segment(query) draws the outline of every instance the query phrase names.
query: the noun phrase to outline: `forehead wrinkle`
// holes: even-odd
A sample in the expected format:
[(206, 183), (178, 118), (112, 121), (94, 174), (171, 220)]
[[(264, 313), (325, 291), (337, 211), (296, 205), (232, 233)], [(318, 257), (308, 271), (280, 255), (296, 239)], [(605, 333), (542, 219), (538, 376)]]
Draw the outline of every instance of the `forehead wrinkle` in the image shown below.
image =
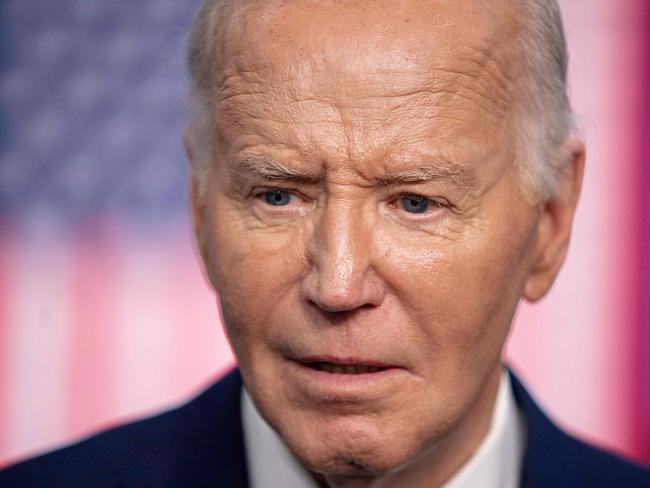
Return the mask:
[(506, 113), (514, 102), (514, 72), (518, 63), (514, 62), (507, 63), (503, 58), (503, 54), (509, 55), (514, 58), (511, 52), (498, 54), (502, 51), (512, 51), (513, 47), (501, 46), (500, 50), (483, 45), (460, 47), (462, 53), (459, 57), (458, 62), (462, 69), (448, 67), (447, 71), (455, 76), (460, 85), (473, 91), (487, 103), (492, 105)]
[[(238, 16), (230, 36), (240, 41), (232, 43), (228, 66), (224, 66), (224, 72), (244, 73), (265, 78), (278, 74), (273, 68), (272, 59), (280, 58), (294, 70), (292, 79), (301, 78), (310, 73), (328, 87), (332, 83), (317, 74), (341, 70), (347, 75), (346, 86), (354, 83), (353, 73), (363, 72), (363, 84), (368, 83), (368, 76), (373, 70), (383, 81), (386, 75), (408, 72), (412, 82), (413, 69), (422, 68), (424, 63), (429, 65), (425, 72), (435, 70), (429, 56), (414, 53), (423, 49), (421, 43), (413, 47), (415, 34), (406, 37), (411, 41), (377, 49), (380, 43), (391, 37), (392, 30), (386, 26), (377, 28), (385, 22), (403, 27), (403, 23), (393, 12), (387, 20), (385, 15), (375, 18), (367, 2), (351, 2), (346, 6), (348, 14), (344, 17), (352, 22), (357, 16), (360, 23), (364, 17), (384, 19), (365, 35), (369, 45), (352, 47), (359, 43), (355, 35), (346, 35), (339, 21), (334, 27), (325, 22), (323, 28), (313, 29), (302, 28), (295, 32), (283, 25), (282, 17), (292, 18), (290, 13), (302, 12), (300, 19), (305, 20), (305, 16), (311, 9), (320, 8), (324, 13), (332, 9), (327, 7), (327, 2), (297, 2), (259, 1), (246, 3), (249, 9), (258, 4), (256, 12)], [(491, 76), (499, 85), (503, 85), (504, 77), (497, 74), (504, 71), (500, 65), (510, 53), (514, 30), (510, 22), (498, 22), (498, 29), (492, 25), (488, 29), (484, 20), (485, 12), (465, 6), (459, 9), (472, 20), (480, 20), (477, 30), (481, 33), (448, 43), (448, 48), (440, 49), (437, 55), (447, 62), (468, 61), (475, 80), (487, 81)], [(328, 47), (334, 38), (340, 44), (348, 42), (348, 47), (343, 51)], [(432, 12), (438, 11), (441, 20), (450, 15), (446, 7), (439, 5)], [(427, 28), (432, 33), (449, 31), (448, 25), (443, 22), (440, 28)], [(297, 42), (300, 36), (308, 38), (309, 43)], [(289, 13), (285, 12), (287, 6), (295, 7)], [(317, 43), (322, 36), (328, 43)], [(264, 37), (269, 37), (269, 42), (259, 42)], [(488, 17), (498, 17), (494, 13)], [(312, 47), (316, 42), (318, 49)], [(486, 91), (492, 91), (486, 85)]]

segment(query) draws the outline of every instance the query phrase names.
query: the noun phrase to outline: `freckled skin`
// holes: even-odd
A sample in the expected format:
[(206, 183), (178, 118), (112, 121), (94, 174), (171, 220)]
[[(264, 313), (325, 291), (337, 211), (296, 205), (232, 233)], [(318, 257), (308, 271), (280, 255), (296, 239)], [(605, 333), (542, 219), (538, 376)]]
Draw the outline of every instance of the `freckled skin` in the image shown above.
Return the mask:
[[(566, 179), (567, 197), (541, 205), (525, 203), (514, 166), (515, 152), (512, 119), (518, 63), (518, 16), (513, 1), (491, 2), (488, 10), (480, 1), (335, 1), (245, 2), (225, 25), (220, 79), (215, 90), (219, 144), (202, 193), (194, 191), (193, 204), (197, 236), (209, 278), (219, 294), (222, 314), (247, 388), (260, 411), (304, 465), (329, 486), (440, 486), (467, 460), (487, 432), (501, 367), (501, 351), (520, 297), (538, 299), (550, 286), (564, 256), (581, 176), (582, 150), (579, 146)], [(311, 354), (369, 357), (402, 367), (402, 373), (378, 388), (330, 397), (295, 374), (287, 358)], [(244, 157), (269, 158), (291, 168), (324, 175), (310, 183), (269, 180), (237, 170), (236, 162)], [(469, 185), (447, 178), (425, 182), (383, 185), (378, 182), (395, 172), (428, 165), (464, 167), (473, 175)], [(404, 194), (424, 197), (429, 206), (423, 214), (409, 213), (403, 205)], [(264, 195), (277, 188), (290, 200), (286, 205), (270, 206)]]

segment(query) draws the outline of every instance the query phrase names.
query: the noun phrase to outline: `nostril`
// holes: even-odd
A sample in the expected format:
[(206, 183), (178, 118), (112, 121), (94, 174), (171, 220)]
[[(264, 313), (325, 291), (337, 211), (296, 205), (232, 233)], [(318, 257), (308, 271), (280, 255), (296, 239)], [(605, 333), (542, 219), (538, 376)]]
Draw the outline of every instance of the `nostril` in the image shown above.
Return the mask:
[(344, 317), (356, 308), (355, 306), (329, 300), (324, 300), (312, 299), (310, 301), (313, 306), (329, 316), (336, 318), (340, 316)]
[(355, 295), (351, 295), (344, 296), (317, 296), (313, 297), (309, 300), (312, 304), (323, 312), (330, 314), (334, 317), (339, 316), (346, 317), (348, 314), (353, 313), (361, 309), (371, 309), (377, 307), (380, 303), (373, 303), (372, 297), (364, 296), (359, 294)]
[(311, 301), (312, 306), (317, 310), (321, 317), (325, 318), (330, 323), (335, 324), (347, 322), (356, 316), (360, 311), (375, 307), (373, 304), (365, 304), (359, 307), (349, 310), (333, 310), (327, 309), (315, 302)]

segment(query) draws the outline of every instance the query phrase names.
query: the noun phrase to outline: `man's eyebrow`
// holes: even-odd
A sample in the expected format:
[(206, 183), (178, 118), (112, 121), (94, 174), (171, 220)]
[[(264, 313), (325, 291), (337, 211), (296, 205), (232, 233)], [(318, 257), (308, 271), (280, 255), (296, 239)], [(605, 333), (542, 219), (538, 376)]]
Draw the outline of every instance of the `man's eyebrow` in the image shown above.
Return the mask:
[[(429, 165), (425, 165), (398, 171), (394, 171), (374, 178), (376, 182), (383, 186), (407, 183), (418, 183), (432, 181), (449, 181), (464, 189), (469, 189), (475, 185), (476, 176), (470, 167), (446, 161), (437, 161)], [(308, 184), (316, 184), (322, 181), (325, 175), (320, 171), (312, 171), (302, 168), (290, 167), (271, 158), (255, 155), (245, 155), (234, 158), (228, 168), (234, 177), (240, 177), (244, 174), (253, 175), (271, 181), (289, 181)]]
[(416, 167), (400, 171), (395, 171), (378, 178), (377, 179), (381, 185), (386, 186), (403, 183), (418, 183), (430, 181), (450, 181), (456, 185), (464, 189), (470, 189), (476, 184), (476, 176), (474, 172), (470, 167), (453, 163), (448, 163), (443, 163)]
[(264, 157), (247, 155), (235, 158), (229, 166), (231, 172), (236, 176), (240, 176), (242, 172), (254, 175), (272, 181), (290, 181), (314, 184), (322, 180), (323, 176), (322, 172), (316, 172), (303, 169), (293, 168), (272, 159)]

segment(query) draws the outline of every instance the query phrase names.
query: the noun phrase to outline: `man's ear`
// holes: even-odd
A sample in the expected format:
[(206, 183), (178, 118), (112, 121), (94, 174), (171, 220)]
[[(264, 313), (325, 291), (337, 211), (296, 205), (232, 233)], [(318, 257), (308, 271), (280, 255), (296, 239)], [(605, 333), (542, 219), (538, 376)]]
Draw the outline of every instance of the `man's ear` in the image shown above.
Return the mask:
[(196, 158), (196, 153), (193, 141), (193, 136), (190, 129), (186, 129), (183, 136), (183, 143), (189, 165), (189, 197), (193, 224), (193, 228), (199, 251), (204, 262), (206, 257), (205, 251), (206, 251), (204, 231), (204, 221), (205, 205), (202, 185), (205, 183), (201, 181), (202, 176), (199, 169), (199, 162)]
[(547, 293), (556, 277), (565, 259), (568, 249), (573, 220), (579, 197), (583, 179), (585, 160), (585, 148), (583, 142), (577, 139), (568, 139), (563, 146), (563, 153), (568, 159), (568, 163), (559, 177), (557, 184), (557, 190), (551, 198), (541, 205), (534, 253), (528, 278), (524, 288), (524, 298), (532, 302), (539, 300)]

